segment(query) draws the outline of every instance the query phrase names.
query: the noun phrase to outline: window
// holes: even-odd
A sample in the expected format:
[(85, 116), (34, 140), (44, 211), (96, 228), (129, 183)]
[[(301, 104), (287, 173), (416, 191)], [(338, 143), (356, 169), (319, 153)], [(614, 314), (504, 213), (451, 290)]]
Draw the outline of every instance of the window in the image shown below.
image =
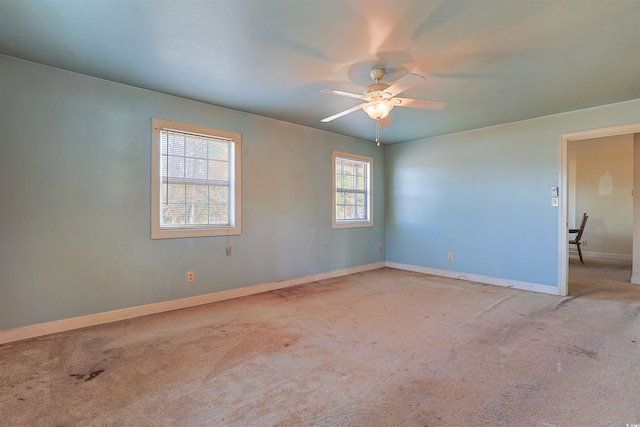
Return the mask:
[(153, 119), (152, 192), (152, 239), (230, 235), (241, 234), (241, 202), (240, 198), (241, 180), (241, 134), (157, 119)]
[(333, 171), (333, 228), (362, 227), (373, 226), (372, 193), (373, 158), (369, 157), (335, 151), (332, 151)]

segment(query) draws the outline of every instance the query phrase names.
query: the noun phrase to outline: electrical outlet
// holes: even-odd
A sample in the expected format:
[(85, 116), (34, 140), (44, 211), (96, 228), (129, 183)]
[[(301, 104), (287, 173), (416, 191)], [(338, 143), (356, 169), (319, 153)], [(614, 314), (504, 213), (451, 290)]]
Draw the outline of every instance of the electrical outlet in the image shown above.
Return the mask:
[(449, 261), (453, 261), (454, 257), (454, 253), (453, 252), (449, 252), (448, 255), (448, 259)]
[(232, 255), (232, 247), (230, 246), (228, 246), (225, 248), (226, 252), (226, 256), (229, 257)]
[(381, 253), (382, 255), (383, 251), (383, 247), (381, 246), (379, 246), (379, 253)]
[(580, 243), (584, 246), (587, 246), (587, 240), (584, 240)]
[(195, 274), (193, 271), (189, 271), (188, 273), (187, 271), (186, 279), (187, 283), (193, 283), (195, 280)]

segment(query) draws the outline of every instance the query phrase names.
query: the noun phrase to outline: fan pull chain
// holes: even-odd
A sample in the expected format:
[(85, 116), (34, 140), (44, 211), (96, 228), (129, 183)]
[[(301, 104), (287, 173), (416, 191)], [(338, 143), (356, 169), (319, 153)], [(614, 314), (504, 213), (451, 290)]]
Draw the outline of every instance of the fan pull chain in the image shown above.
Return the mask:
[(376, 138), (375, 143), (376, 141), (376, 146), (380, 147), (379, 146), (381, 145), (379, 139), (379, 119), (376, 119)]

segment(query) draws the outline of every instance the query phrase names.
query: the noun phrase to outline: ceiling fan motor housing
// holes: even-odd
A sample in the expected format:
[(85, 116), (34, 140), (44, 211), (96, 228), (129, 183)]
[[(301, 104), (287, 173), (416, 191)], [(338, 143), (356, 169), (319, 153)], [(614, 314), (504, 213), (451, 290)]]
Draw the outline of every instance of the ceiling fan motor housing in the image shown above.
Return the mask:
[(372, 80), (376, 81), (377, 84), (384, 76), (386, 72), (382, 69), (372, 69), (370, 73), (370, 76)]
[(384, 92), (389, 86), (389, 85), (381, 83), (376, 83), (368, 86), (363, 90), (363, 95), (367, 98), (372, 100), (381, 99)]

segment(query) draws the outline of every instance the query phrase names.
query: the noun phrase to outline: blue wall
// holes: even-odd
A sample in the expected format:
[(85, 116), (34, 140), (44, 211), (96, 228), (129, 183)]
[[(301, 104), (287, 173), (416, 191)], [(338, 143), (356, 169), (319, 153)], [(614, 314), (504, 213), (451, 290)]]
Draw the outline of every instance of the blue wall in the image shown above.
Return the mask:
[[(0, 330), (331, 271), (385, 260), (378, 247), (385, 244), (387, 261), (552, 286), (558, 286), (558, 209), (550, 206), (550, 187), (558, 185), (558, 134), (640, 121), (640, 100), (605, 106), (391, 146), (385, 152), (373, 143), (50, 68), (0, 55), (0, 315)], [(243, 134), (243, 235), (231, 238), (233, 256), (225, 257), (225, 237), (150, 240), (151, 117), (237, 131)], [(335, 149), (374, 157), (374, 228), (331, 229), (331, 150)], [(196, 271), (196, 284), (185, 285), (185, 271)], [(455, 252), (455, 261), (447, 261), (447, 252)]]
[[(0, 330), (169, 300), (384, 261), (377, 248), (385, 243), (385, 151), (368, 142), (46, 67), (0, 55), (0, 291)], [(240, 132), (243, 136), (243, 235), (231, 237), (232, 257), (225, 257), (226, 237), (150, 240), (150, 205), (151, 121), (153, 117)], [(335, 149), (374, 157), (374, 228), (337, 230), (331, 228), (331, 150)], [(185, 284), (185, 272), (195, 270), (196, 284)]]
[[(558, 232), (559, 208), (551, 206), (551, 187), (559, 185), (559, 135), (568, 132), (626, 124), (640, 121), (640, 100), (627, 102), (577, 111), (390, 146), (387, 150), (387, 261), (417, 266), (558, 287)], [(454, 261), (447, 260), (447, 252), (454, 252)]]

